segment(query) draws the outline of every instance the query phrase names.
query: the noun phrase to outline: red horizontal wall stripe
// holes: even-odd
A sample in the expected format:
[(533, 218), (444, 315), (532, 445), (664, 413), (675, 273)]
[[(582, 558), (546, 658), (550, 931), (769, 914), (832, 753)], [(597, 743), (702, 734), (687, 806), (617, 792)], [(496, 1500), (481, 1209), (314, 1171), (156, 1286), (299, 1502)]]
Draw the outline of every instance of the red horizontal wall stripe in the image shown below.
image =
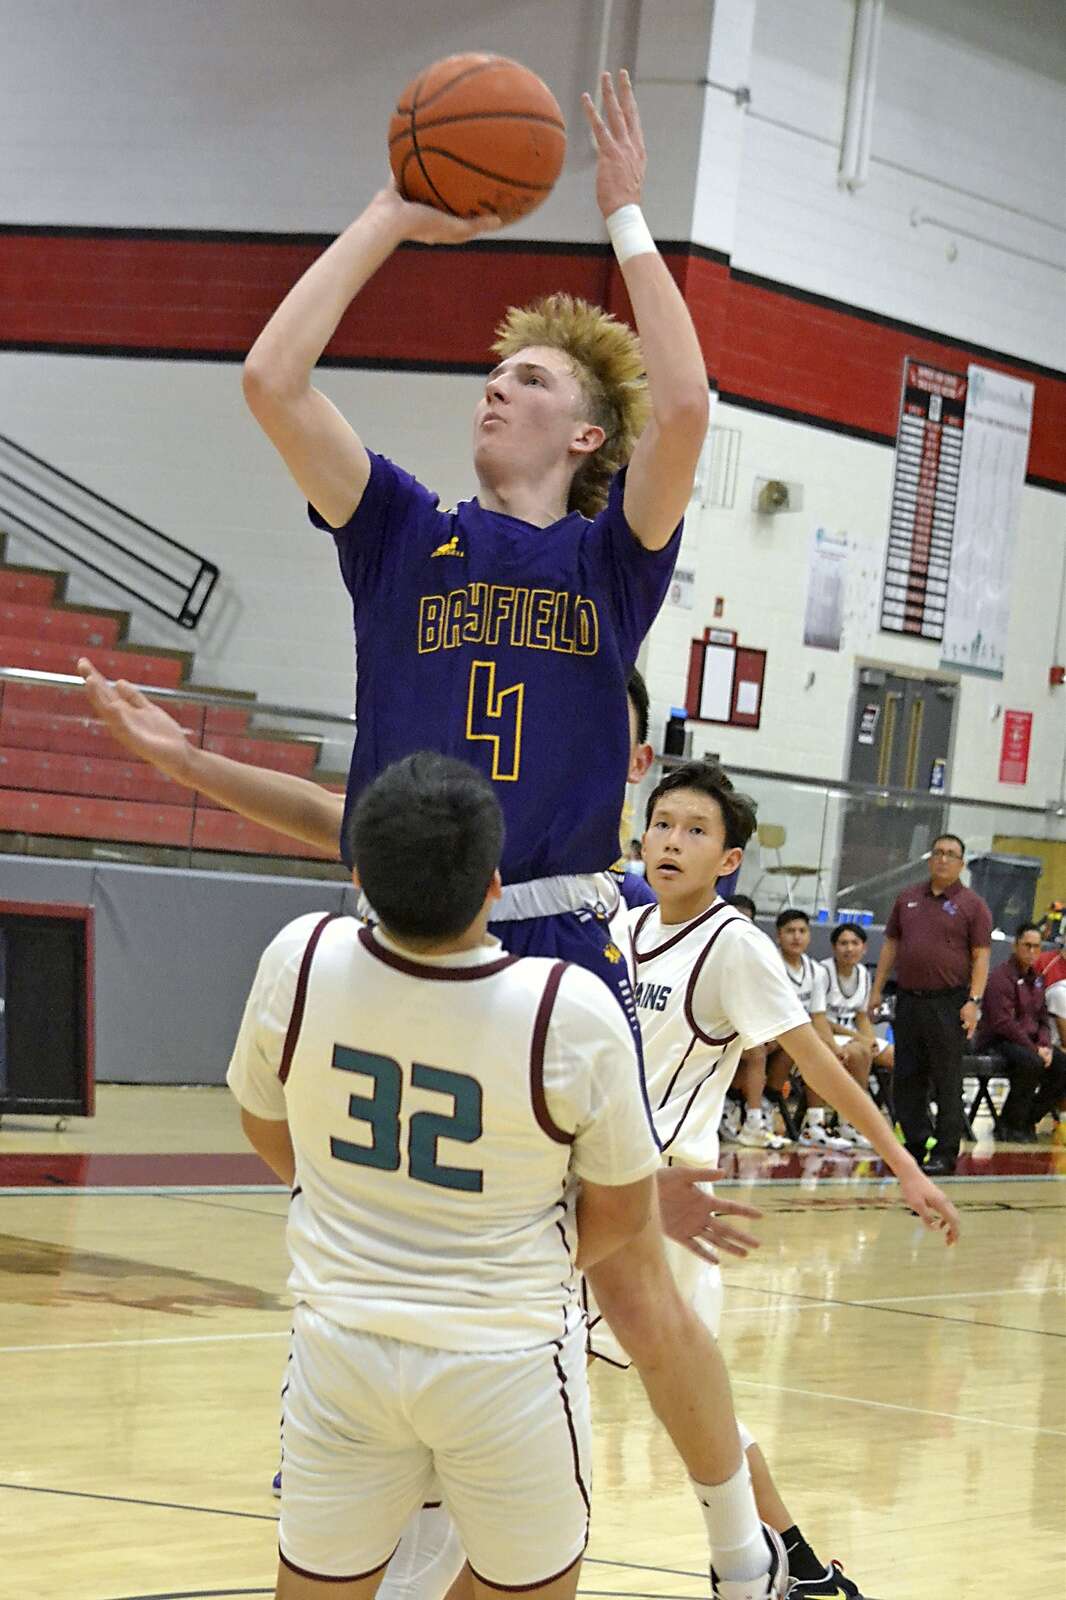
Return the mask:
[[(0, 246), (0, 345), (237, 357), (246, 351), (285, 292), (320, 251), (320, 244), (285, 240), (53, 234), (5, 230)], [(816, 303), (783, 287), (752, 283), (725, 264), (681, 247), (668, 250), (668, 261), (692, 311), (709, 370), (723, 392), (769, 409), (783, 409), (847, 429), (895, 437), (903, 358), (910, 355), (961, 372), (971, 359), (1035, 382), (1036, 397), (1029, 471), (1034, 476), (1066, 487), (1066, 377), (1033, 370), (1023, 362), (988, 356), (927, 334), (888, 325), (858, 309)], [(506, 306), (561, 288), (629, 315), (621, 276), (605, 252), (538, 247), (501, 249), (490, 246), (478, 249), (403, 249), (371, 280), (341, 324), (327, 354), (338, 362), (460, 366), (484, 364), (495, 324)]]
[[(22, 236), (8, 234), (0, 247), (0, 344), (48, 344), (68, 347), (112, 345), (131, 349), (244, 353), (284, 294), (320, 252), (320, 246), (176, 240)], [(563, 287), (601, 303), (606, 293), (608, 265), (604, 255), (552, 255), (532, 247), (528, 253), (402, 249), (369, 283), (342, 322), (328, 352), (338, 359), (474, 364), (485, 360), (495, 324), (506, 305)]]

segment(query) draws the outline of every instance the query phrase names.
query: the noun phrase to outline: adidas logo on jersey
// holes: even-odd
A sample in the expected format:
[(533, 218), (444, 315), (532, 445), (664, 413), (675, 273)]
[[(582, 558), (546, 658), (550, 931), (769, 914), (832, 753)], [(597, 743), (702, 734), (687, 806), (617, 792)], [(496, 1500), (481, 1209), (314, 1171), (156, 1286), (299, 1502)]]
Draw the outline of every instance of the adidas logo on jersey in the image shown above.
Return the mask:
[(456, 534), (436, 548), (431, 554), (431, 558), (452, 556), (461, 557), (465, 555), (464, 551), (459, 548), (459, 536)]

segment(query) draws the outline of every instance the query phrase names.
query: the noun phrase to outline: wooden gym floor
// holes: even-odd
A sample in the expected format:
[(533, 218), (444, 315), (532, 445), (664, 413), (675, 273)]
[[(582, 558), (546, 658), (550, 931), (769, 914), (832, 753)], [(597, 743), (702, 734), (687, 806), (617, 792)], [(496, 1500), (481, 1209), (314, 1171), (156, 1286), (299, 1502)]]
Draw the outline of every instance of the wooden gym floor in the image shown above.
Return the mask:
[[(283, 1195), (244, 1152), (234, 1106), (224, 1090), (102, 1089), (97, 1119), (57, 1134), (50, 1124), (14, 1118), (0, 1130), (0, 1354), (4, 1383), (0, 1522), (6, 1528), (0, 1594), (7, 1600), (167, 1600), (273, 1594), (278, 1391), (288, 1332)], [(875, 1164), (732, 1152), (733, 1169), (766, 1212), (759, 1255), (730, 1269), (723, 1342), (741, 1415), (761, 1441), (793, 1514), (822, 1556), (837, 1555), (871, 1598), (933, 1600), (972, 1596), (1059, 1600), (1066, 1589), (1066, 1263), (1063, 1250), (1066, 1148), (994, 1155), (982, 1145), (950, 1189), (965, 1221), (962, 1244), (950, 1253), (888, 1199)], [(600, 1367), (593, 1375), (596, 1453), (592, 1539), (580, 1586), (586, 1595), (685, 1599), (708, 1595), (700, 1520), (671, 1449), (650, 1418), (637, 1378)]]

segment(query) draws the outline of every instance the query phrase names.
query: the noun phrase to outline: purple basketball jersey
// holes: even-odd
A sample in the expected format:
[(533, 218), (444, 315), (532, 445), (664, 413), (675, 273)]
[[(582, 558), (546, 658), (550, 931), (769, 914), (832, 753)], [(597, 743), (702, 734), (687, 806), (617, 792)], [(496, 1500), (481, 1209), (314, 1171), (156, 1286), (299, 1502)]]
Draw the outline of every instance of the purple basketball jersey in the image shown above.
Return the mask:
[[(352, 597), (357, 651), (356, 738), (348, 780), (345, 819), (362, 789), (393, 761), (424, 748), (465, 760), (492, 780), (506, 820), (503, 881), (513, 883), (545, 876), (606, 870), (615, 858), (629, 754), (626, 676), (665, 596), (677, 554), (680, 528), (663, 551), (647, 551), (634, 536), (623, 515), (624, 472), (613, 479), (607, 508), (592, 521), (575, 512), (544, 529), (466, 501), (447, 514), (421, 483), (381, 456), (371, 454), (371, 478), (350, 523), (333, 532), (344, 580)], [(312, 507), (312, 522), (328, 527)]]

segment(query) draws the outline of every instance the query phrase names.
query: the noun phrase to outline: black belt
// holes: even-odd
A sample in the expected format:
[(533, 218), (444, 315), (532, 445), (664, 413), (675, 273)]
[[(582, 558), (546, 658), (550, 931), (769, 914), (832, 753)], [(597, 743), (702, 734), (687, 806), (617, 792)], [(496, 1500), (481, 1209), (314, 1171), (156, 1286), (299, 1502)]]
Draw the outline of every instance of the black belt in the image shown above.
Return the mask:
[(921, 990), (917, 989), (899, 989), (898, 993), (902, 996), (925, 999), (930, 998), (943, 998), (957, 995), (966, 991), (966, 984), (946, 988)]

